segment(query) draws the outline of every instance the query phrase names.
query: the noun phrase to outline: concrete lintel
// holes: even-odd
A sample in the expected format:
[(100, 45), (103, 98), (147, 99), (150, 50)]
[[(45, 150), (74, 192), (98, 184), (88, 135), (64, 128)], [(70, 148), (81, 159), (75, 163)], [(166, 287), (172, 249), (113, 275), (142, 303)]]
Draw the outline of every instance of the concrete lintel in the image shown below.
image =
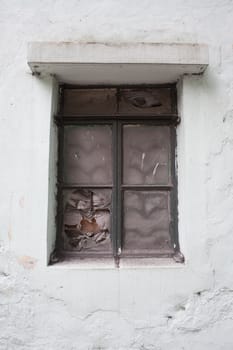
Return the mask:
[(28, 63), (33, 73), (52, 74), (57, 76), (58, 80), (69, 83), (91, 84), (108, 83), (164, 83), (177, 81), (179, 77), (185, 74), (202, 74), (208, 65), (208, 49), (206, 45), (193, 44), (143, 43), (128, 44), (92, 43), (58, 42), (33, 42), (28, 44)]

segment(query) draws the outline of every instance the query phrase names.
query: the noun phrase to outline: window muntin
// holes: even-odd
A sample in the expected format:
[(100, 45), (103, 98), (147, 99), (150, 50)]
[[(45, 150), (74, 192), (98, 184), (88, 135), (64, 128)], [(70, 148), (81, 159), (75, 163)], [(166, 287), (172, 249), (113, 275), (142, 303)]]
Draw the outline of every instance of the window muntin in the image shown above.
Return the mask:
[(177, 233), (177, 203), (175, 165), (175, 127), (177, 120), (175, 97), (175, 87), (171, 86), (142, 89), (138, 88), (103, 88), (95, 89), (68, 87), (62, 87), (63, 102), (60, 114), (56, 118), (60, 130), (58, 216), (57, 248), (63, 256), (71, 253), (81, 257), (114, 256), (117, 260), (121, 257), (137, 257), (172, 256), (179, 248)]

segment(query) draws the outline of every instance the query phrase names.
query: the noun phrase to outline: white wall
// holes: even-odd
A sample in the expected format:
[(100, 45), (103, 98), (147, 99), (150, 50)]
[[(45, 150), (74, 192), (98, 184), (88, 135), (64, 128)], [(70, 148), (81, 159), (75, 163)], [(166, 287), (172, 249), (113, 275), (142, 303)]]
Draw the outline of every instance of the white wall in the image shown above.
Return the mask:
[[(0, 349), (67, 350), (105, 349), (192, 350), (232, 350), (233, 346), (233, 214), (233, 37), (232, 33), (233, 11), (233, 2), (225, 0), (164, 0), (104, 1), (0, 0), (0, 126), (1, 195), (0, 206)], [(51, 132), (50, 123), (54, 108), (51, 104), (53, 79), (32, 76), (26, 62), (27, 42), (32, 41), (77, 41), (88, 42), (188, 42), (209, 44), (210, 64), (204, 76), (186, 77), (180, 84), (180, 110), (182, 121), (178, 129), (179, 203), (179, 228), (181, 247), (186, 259), (185, 266), (173, 265), (117, 269), (111, 268), (78, 268), (74, 266), (47, 267), (47, 235), (48, 193), (49, 187), (49, 156)]]

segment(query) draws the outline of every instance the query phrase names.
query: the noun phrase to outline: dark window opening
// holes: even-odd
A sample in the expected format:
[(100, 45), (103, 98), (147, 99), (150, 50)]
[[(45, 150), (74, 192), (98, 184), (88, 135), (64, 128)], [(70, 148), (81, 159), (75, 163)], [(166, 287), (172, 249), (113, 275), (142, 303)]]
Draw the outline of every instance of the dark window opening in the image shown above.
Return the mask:
[(56, 250), (60, 260), (70, 256), (80, 258), (114, 257), (117, 263), (124, 257), (146, 258), (151, 257), (171, 257), (179, 253), (179, 246), (177, 230), (177, 184), (175, 164), (176, 126), (179, 122), (176, 105), (176, 89), (174, 84), (162, 86), (138, 87), (84, 87), (64, 85), (60, 86), (60, 112), (55, 118), (59, 131), (58, 195), (57, 234)]

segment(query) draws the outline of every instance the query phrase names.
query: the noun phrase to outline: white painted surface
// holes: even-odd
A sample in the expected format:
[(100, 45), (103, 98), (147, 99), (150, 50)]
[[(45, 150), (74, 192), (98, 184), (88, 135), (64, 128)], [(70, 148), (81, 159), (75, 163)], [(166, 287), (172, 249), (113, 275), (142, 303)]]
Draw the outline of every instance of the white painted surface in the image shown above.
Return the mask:
[(93, 43), (83, 43), (61, 42), (57, 43), (53, 42), (47, 43), (35, 42), (28, 44), (28, 53), (27, 57), (29, 65), (32, 71), (37, 74), (51, 74), (59, 81), (67, 83), (92, 84), (135, 84), (162, 83), (177, 82), (179, 78), (186, 74), (198, 74), (203, 73), (208, 64), (208, 49), (206, 45), (188, 44), (147, 43), (129, 44)]
[[(0, 136), (1, 180), (0, 225), (0, 349), (71, 350), (101, 349), (198, 350), (232, 350), (233, 346), (233, 260), (232, 256), (233, 236), (233, 161), (233, 59), (232, 36), (233, 5), (231, 0), (166, 0), (136, 0), (132, 3), (121, 0), (85, 1), (44, 0), (29, 2), (25, 0), (2, 1), (0, 5), (1, 20), (0, 59), (0, 117), (1, 121)], [(27, 64), (27, 43), (31, 41), (68, 41), (126, 43), (131, 42), (179, 42), (206, 43), (210, 50), (210, 65), (202, 77), (187, 77), (179, 84), (180, 110), (182, 121), (178, 129), (179, 203), (179, 230), (181, 247), (187, 261), (183, 267), (163, 266), (139, 268), (127, 267), (123, 269), (79, 269), (66, 266), (55, 268), (46, 266), (47, 248), (52, 245), (52, 240), (47, 241), (47, 227), (52, 230), (53, 218), (47, 223), (49, 179), (49, 149), (53, 155), (49, 142), (54, 137), (50, 130), (52, 79), (33, 77)], [(55, 167), (51, 160), (50, 167)]]
[(43, 76), (49, 74), (55, 77), (60, 82), (72, 84), (78, 83), (86, 85), (95, 84), (99, 85), (104, 84), (159, 84), (174, 83), (185, 74), (200, 74), (206, 67), (206, 65), (193, 65), (151, 64), (84, 64), (86, 63), (78, 64), (73, 64), (69, 63), (65, 64), (60, 63), (51, 64), (41, 64), (37, 63), (33, 69), (36, 73), (40, 73)]
[(33, 64), (54, 63), (91, 63), (131, 63), (170, 64), (190, 64), (197, 65), (208, 64), (208, 49), (206, 45), (195, 44), (149, 43), (124, 43), (120, 44), (108, 43), (91, 43), (65, 42), (32, 42), (28, 44), (28, 53), (27, 57), (30, 66), (33, 68)]

